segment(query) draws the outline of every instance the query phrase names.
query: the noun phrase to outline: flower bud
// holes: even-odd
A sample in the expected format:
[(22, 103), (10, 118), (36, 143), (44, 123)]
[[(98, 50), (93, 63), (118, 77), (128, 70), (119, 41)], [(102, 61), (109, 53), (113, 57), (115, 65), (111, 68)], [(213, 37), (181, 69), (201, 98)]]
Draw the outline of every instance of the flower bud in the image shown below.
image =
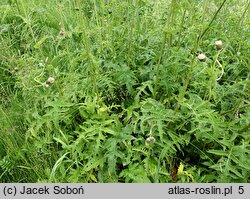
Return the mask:
[(62, 29), (59, 34), (60, 36), (64, 36), (65, 34), (65, 33)]
[(46, 88), (50, 87), (49, 86), (49, 84), (45, 83), (42, 85)]
[(145, 142), (145, 143), (147, 146), (151, 144), (155, 143), (155, 138), (152, 136), (151, 136), (147, 138)]
[(215, 40), (215, 45), (217, 50), (223, 49), (222, 48), (222, 41), (221, 40), (217, 40), (216, 42)]
[(55, 78), (51, 77), (50, 76), (46, 82), (48, 84), (53, 84), (55, 82)]
[(197, 58), (200, 60), (198, 61), (205, 62), (206, 60), (206, 55), (201, 53), (202, 54), (199, 54)]

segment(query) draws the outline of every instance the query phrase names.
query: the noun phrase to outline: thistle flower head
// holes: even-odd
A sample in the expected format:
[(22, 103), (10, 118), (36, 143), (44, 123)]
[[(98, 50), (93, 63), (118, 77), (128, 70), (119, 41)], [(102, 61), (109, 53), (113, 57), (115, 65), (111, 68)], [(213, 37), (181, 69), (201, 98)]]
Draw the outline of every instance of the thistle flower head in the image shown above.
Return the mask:
[(49, 77), (46, 82), (48, 84), (53, 84), (55, 82), (55, 78), (51, 77)]
[(45, 83), (43, 84), (44, 88), (49, 88), (49, 84)]
[(60, 36), (64, 36), (65, 34), (65, 33), (62, 29), (59, 34)]
[(216, 42), (215, 40), (215, 45), (217, 50), (218, 50), (222, 49), (222, 45), (223, 45), (221, 40), (217, 40)]
[(145, 143), (147, 146), (155, 143), (155, 138), (152, 136), (148, 137), (145, 142)]
[(197, 58), (200, 59), (198, 60), (202, 62), (206, 61), (206, 55), (202, 53), (200, 54), (199, 54)]

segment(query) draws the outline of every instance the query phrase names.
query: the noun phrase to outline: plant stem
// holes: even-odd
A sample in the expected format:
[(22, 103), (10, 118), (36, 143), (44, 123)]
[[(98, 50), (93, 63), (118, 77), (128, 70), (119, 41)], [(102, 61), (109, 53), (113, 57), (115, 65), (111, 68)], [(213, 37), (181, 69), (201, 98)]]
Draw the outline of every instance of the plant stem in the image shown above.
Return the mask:
[[(154, 87), (153, 94), (153, 98), (155, 98), (158, 90), (158, 83), (160, 74), (159, 67), (162, 61), (163, 57), (165, 53), (165, 49), (167, 41), (168, 39), (168, 51), (169, 53), (172, 45), (173, 36), (172, 32), (167, 33), (169, 32), (166, 30), (171, 30), (173, 25), (174, 25), (174, 21), (176, 12), (176, 0), (172, 0), (170, 6), (170, 12), (168, 16), (168, 21), (165, 25), (163, 36), (163, 39), (161, 43), (160, 53), (159, 56), (156, 71), (156, 77), (154, 81), (155, 86)], [(169, 37), (167, 37), (168, 35), (169, 33)]]
[[(96, 63), (94, 61), (93, 56), (90, 45), (90, 40), (87, 32), (88, 28), (87, 21), (86, 17), (80, 11), (80, 15), (78, 12), (78, 17), (81, 25), (82, 23), (83, 25), (83, 40), (86, 48), (89, 65), (88, 70), (89, 70), (89, 74), (91, 81), (93, 85), (94, 91), (97, 97), (97, 98), (99, 102), (99, 93), (96, 80), (96, 69), (97, 71)], [(77, 5), (80, 5), (80, 1), (78, 0), (77, 1)]]
[(218, 14), (226, 2), (228, 0), (224, 0), (220, 7), (219, 8), (214, 15), (212, 19), (206, 29), (200, 34), (199, 39), (203, 39), (202, 38), (206, 33), (209, 29), (216, 18)]
[[(202, 30), (201, 34), (198, 36), (194, 47), (193, 50), (193, 52), (196, 52), (198, 48), (200, 42), (202, 38), (208, 30), (216, 18), (219, 12), (222, 8), (226, 1), (226, 0), (223, 1), (223, 2), (214, 15), (212, 19), (209, 24), (205, 30)], [(187, 75), (186, 80), (184, 84), (182, 92), (180, 92), (179, 98), (181, 101), (184, 97), (188, 86), (190, 81), (192, 72), (196, 57), (197, 56), (193, 55), (190, 65), (189, 70)], [(202, 23), (204, 23), (204, 16), (206, 12), (204, 12), (203, 11)], [(177, 105), (176, 110), (179, 108), (179, 105)], [(205, 6), (204, 11), (206, 10), (206, 7)], [(206, 4), (204, 5), (207, 6)]]
[(240, 26), (241, 27), (243, 22), (243, 18), (244, 19), (248, 9), (249, 9), (250, 5), (250, 0), (249, 0), (247, 5), (238, 23), (238, 30)]

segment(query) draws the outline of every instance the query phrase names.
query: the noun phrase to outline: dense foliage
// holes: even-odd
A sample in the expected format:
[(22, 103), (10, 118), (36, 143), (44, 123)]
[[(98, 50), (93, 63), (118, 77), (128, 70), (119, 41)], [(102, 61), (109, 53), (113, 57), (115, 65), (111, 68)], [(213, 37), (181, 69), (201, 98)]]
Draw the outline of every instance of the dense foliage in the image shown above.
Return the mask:
[(189, 0), (185, 1), (169, 0), (1, 0), (0, 5), (0, 169), (0, 182), (250, 182), (250, 68), (249, 59), (250, 41), (249, 0)]

